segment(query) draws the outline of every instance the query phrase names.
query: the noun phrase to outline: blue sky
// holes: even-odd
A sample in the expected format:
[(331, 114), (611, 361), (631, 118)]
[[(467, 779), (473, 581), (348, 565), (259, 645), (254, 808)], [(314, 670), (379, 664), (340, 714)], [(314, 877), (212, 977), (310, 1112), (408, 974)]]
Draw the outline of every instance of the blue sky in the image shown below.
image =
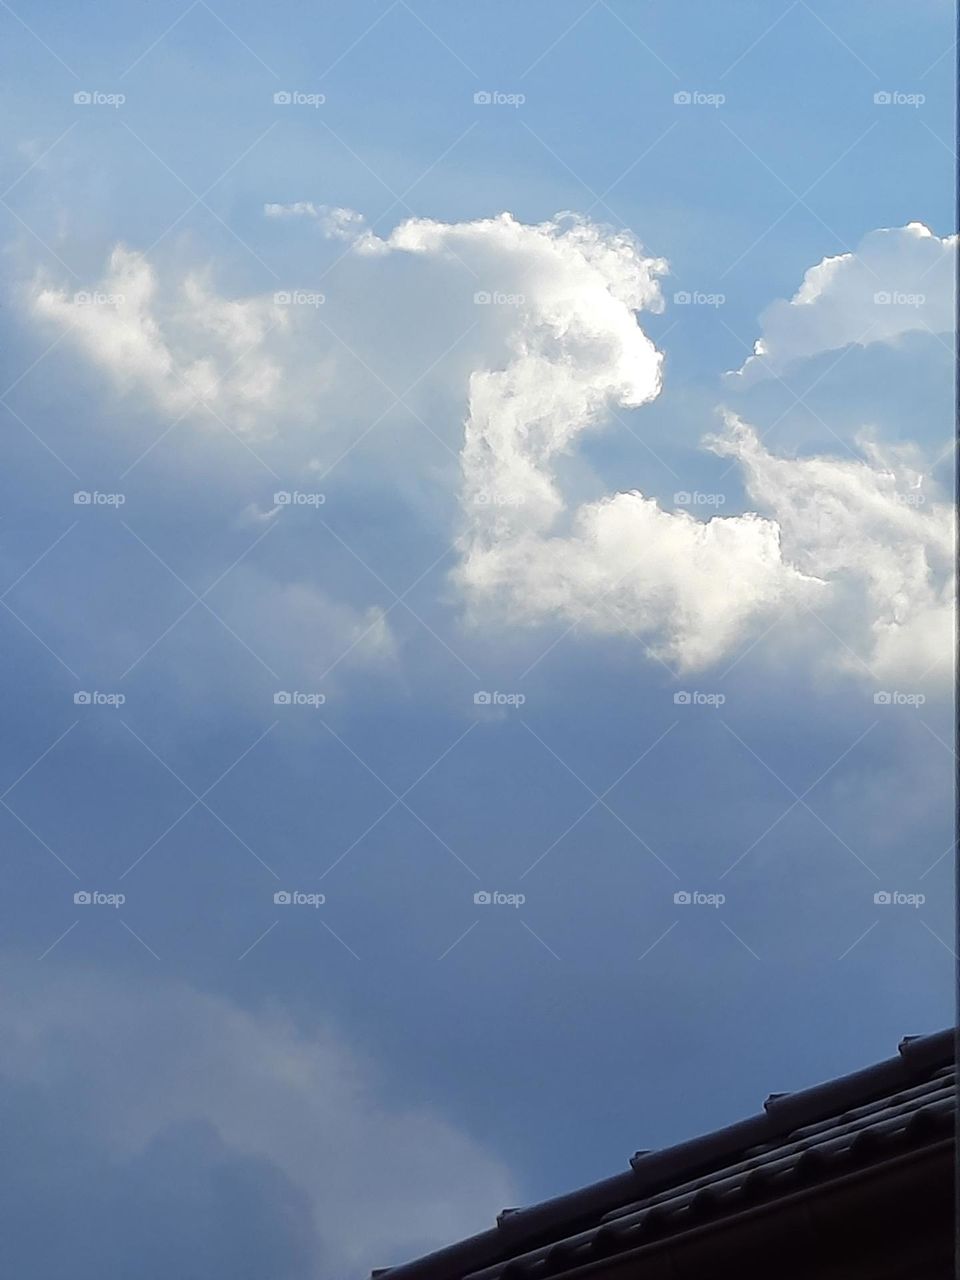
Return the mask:
[(634, 1150), (668, 1145), (756, 1110), (767, 1093), (802, 1087), (892, 1053), (901, 1034), (935, 1030), (952, 1019), (952, 564), (953, 16), (947, 3), (699, 3), (359, 4), (1, 5), (3, 85), (2, 525), (4, 969), (0, 1071), (15, 1142), (7, 1152), (4, 1263), (35, 1275), (182, 1274), (202, 1256), (204, 1277), (360, 1275), (490, 1224), (496, 1212), (620, 1171)]

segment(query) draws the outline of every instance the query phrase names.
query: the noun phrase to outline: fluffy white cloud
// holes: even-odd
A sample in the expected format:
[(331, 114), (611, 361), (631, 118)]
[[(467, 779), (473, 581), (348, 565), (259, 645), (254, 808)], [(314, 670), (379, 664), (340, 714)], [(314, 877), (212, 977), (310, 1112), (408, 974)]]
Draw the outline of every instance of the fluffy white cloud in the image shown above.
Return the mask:
[(806, 272), (801, 287), (791, 300), (777, 300), (764, 311), (754, 353), (733, 376), (743, 385), (783, 372), (793, 362), (853, 344), (889, 342), (913, 330), (942, 334), (953, 330), (957, 235), (939, 238), (920, 222), (912, 222), (901, 228), (881, 229), (867, 234), (855, 252), (825, 258)]
[[(556, 481), (556, 461), (613, 406), (637, 406), (654, 398), (660, 391), (660, 356), (636, 323), (634, 311), (659, 302), (653, 265), (626, 238), (606, 239), (594, 228), (577, 224), (563, 260), (532, 288), (518, 314), (505, 367), (472, 373), (462, 455), (464, 531), (458, 581), (471, 598), (475, 618), (494, 611), (528, 623), (556, 618), (602, 632), (628, 632), (645, 639), (656, 653), (684, 667), (702, 667), (726, 655), (758, 625), (781, 612), (807, 608), (829, 616), (839, 639), (833, 657), (844, 666), (857, 659), (882, 675), (919, 677), (950, 651), (951, 518), (948, 506), (921, 492), (921, 475), (899, 460), (873, 455), (858, 463), (831, 458), (776, 459), (763, 448), (753, 431), (729, 418), (729, 432), (713, 448), (736, 458), (746, 472), (751, 495), (761, 512), (699, 520), (684, 511), (668, 512), (640, 492), (620, 493), (569, 511)], [(416, 222), (403, 225), (389, 240), (390, 247), (421, 253), (454, 252), (478, 230)], [(527, 243), (527, 230), (505, 222), (502, 229), (536, 262), (541, 245)], [(482, 235), (497, 237), (498, 223), (486, 223)]]
[(458, 576), (481, 614), (490, 607), (528, 624), (557, 619), (605, 634), (630, 633), (646, 641), (661, 658), (685, 668), (698, 668), (732, 655), (737, 645), (780, 616), (802, 623), (811, 610), (828, 625), (827, 648), (833, 664), (881, 679), (948, 679), (953, 627), (952, 510), (923, 491), (918, 473), (898, 459), (884, 458), (865, 445), (867, 456), (861, 461), (824, 457), (781, 459), (765, 450), (753, 429), (730, 417), (727, 432), (711, 441), (712, 449), (739, 461), (759, 512), (700, 520), (683, 511), (669, 512), (639, 492), (622, 493), (580, 507), (573, 514), (569, 532), (552, 536), (523, 529), (505, 532), (499, 515), (471, 535)]
[(204, 406), (247, 430), (277, 406), (281, 369), (267, 351), (268, 335), (289, 325), (289, 313), (269, 298), (237, 300), (223, 298), (211, 291), (208, 280), (200, 273), (188, 274), (172, 291), (162, 288), (156, 269), (142, 254), (118, 245), (112, 252), (106, 272), (93, 289), (72, 293), (37, 282), (33, 302), (37, 316), (66, 328), (92, 360), (107, 371), (121, 392), (148, 392), (163, 410), (176, 416)]
[(474, 544), (468, 550), (458, 578), (474, 598), (474, 617), (481, 602), (518, 621), (531, 623), (557, 619), (605, 634), (631, 634), (648, 642), (653, 653), (684, 668), (701, 668), (729, 653), (748, 625), (766, 613), (789, 604), (792, 594), (816, 585), (783, 561), (777, 524), (750, 514), (701, 522), (685, 512), (669, 513), (639, 492), (629, 492), (583, 506), (575, 513), (571, 533), (562, 537), (521, 536), (515, 539)]
[(752, 500), (775, 516), (785, 561), (820, 580), (829, 588), (816, 599), (816, 611), (829, 622), (842, 643), (834, 655), (838, 662), (855, 670), (867, 668), (880, 679), (950, 679), (948, 665), (954, 650), (954, 515), (952, 506), (925, 488), (925, 474), (906, 449), (886, 449), (861, 439), (862, 460), (830, 457), (778, 458), (767, 452), (752, 429), (728, 414), (726, 434), (711, 441), (714, 451), (738, 459)]
[[(685, 668), (703, 667), (729, 656), (779, 615), (815, 613), (829, 623), (816, 642), (829, 645), (833, 664), (872, 670), (879, 678), (922, 677), (950, 650), (950, 513), (922, 484), (922, 466), (901, 455), (882, 456), (865, 442), (861, 459), (774, 457), (750, 428), (733, 419), (710, 447), (741, 465), (755, 510), (702, 520), (632, 490), (578, 506), (560, 480), (584, 433), (599, 428), (614, 408), (642, 406), (660, 393), (662, 357), (637, 322), (637, 312), (662, 308), (658, 280), (667, 264), (646, 255), (634, 239), (567, 214), (540, 225), (524, 225), (509, 215), (456, 224), (411, 218), (380, 239), (352, 211), (302, 204), (266, 207), (271, 216), (315, 218), (324, 234), (347, 241), (335, 322), (351, 335), (335, 379), (316, 374), (332, 367), (330, 329), (313, 308), (279, 308), (271, 299), (223, 300), (192, 275), (175, 291), (181, 304), (158, 303), (156, 276), (142, 257), (117, 249), (102, 289), (125, 295), (117, 308), (77, 305), (47, 288), (36, 298), (39, 312), (71, 324), (91, 355), (121, 380), (145, 386), (170, 407), (187, 405), (198, 392), (250, 422), (295, 398), (308, 413), (299, 466), (325, 467), (315, 452), (330, 430), (346, 431), (348, 449), (366, 437), (358, 379), (402, 384), (411, 375), (410, 333), (429, 350), (454, 332), (453, 361), (420, 374), (436, 390), (420, 444), (444, 446), (459, 462), (459, 565), (454, 574), (474, 621), (577, 622), (597, 632), (634, 634), (658, 656)], [(763, 344), (773, 367), (873, 334), (887, 340), (911, 328), (949, 326), (955, 239), (940, 240), (919, 224), (867, 236), (858, 252), (813, 267), (796, 297), (765, 314)], [(457, 485), (448, 462), (412, 453), (409, 443), (391, 455), (398, 475), (427, 466), (438, 485)], [(466, 388), (463, 433), (455, 427)], [(925, 289), (922, 307), (904, 300)]]
[[(223, 1184), (231, 1166), (271, 1173), (291, 1189), (273, 1230), (305, 1232), (294, 1211), (294, 1192), (307, 1206), (306, 1228), (316, 1235), (312, 1245), (297, 1241), (302, 1265), (283, 1272), (303, 1280), (315, 1275), (365, 1277), (372, 1266), (392, 1264), (487, 1226), (499, 1209), (516, 1201), (516, 1187), (503, 1163), (429, 1106), (406, 1107), (384, 1099), (375, 1069), (329, 1028), (300, 1032), (285, 1016), (247, 1013), (222, 999), (169, 983), (151, 982), (148, 1001), (136, 987), (103, 975), (68, 975), (18, 967), (0, 997), (0, 1074), (7, 1088), (37, 1089), (65, 1110), (76, 1145), (94, 1149), (127, 1179), (150, 1175), (144, 1155), (198, 1124), (217, 1136), (216, 1161)], [(160, 1181), (135, 1186), (141, 1209), (172, 1193), (171, 1180), (195, 1176), (195, 1152), (188, 1165), (157, 1170)], [(88, 1246), (69, 1239), (77, 1261), (76, 1274), (87, 1275)], [(84, 1202), (98, 1192), (78, 1185), (73, 1193)], [(205, 1251), (214, 1247), (209, 1229), (200, 1236)], [(114, 1242), (125, 1238), (119, 1221)], [(135, 1265), (133, 1256), (112, 1261)]]

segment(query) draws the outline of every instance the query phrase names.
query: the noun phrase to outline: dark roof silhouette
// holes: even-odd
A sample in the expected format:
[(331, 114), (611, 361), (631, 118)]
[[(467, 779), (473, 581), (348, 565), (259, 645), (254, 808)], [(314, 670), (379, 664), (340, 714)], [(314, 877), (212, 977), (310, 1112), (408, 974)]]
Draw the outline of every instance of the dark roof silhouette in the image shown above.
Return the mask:
[(878, 1277), (908, 1280), (953, 1275), (952, 1253), (954, 1205), (955, 1030), (902, 1040), (897, 1057), (798, 1093), (770, 1095), (759, 1115), (662, 1151), (637, 1153), (625, 1172), (572, 1193), (528, 1208), (503, 1211), (492, 1229), (404, 1265), (372, 1273), (390, 1280), (552, 1280), (556, 1277), (632, 1277), (649, 1280), (731, 1276)]

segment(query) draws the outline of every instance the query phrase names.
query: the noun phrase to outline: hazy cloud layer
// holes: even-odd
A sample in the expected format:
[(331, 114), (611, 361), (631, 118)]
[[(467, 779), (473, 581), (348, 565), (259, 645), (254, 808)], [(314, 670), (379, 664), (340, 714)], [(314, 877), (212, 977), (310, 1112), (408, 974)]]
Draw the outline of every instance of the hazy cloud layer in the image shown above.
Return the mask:
[[(173, 983), (151, 982), (148, 1002), (136, 986), (97, 971), (80, 977), (31, 968), (10, 966), (0, 1007), (0, 1079), (18, 1105), (8, 1119), (4, 1166), (4, 1229), (0, 1253), (10, 1274), (69, 1274), (87, 1280), (109, 1273), (165, 1277), (194, 1274), (201, 1255), (203, 1276), (227, 1280), (268, 1274), (290, 1280), (366, 1276), (374, 1265), (388, 1265), (488, 1225), (496, 1211), (517, 1199), (511, 1176), (498, 1160), (432, 1108), (385, 1100), (376, 1070), (327, 1026), (303, 1033), (279, 1013), (250, 1014), (226, 1001)], [(31, 1228), (41, 1185), (47, 1213), (76, 1228), (37, 1236)], [(50, 1169), (63, 1167), (63, 1178), (48, 1184)]]

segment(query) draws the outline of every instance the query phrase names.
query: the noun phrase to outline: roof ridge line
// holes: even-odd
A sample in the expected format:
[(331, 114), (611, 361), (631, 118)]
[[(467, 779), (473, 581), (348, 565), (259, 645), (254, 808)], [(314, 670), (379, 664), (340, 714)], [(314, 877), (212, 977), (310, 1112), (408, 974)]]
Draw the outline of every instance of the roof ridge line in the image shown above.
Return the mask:
[(444, 1280), (452, 1270), (477, 1271), (503, 1260), (504, 1251), (520, 1247), (527, 1251), (550, 1242), (549, 1232), (560, 1224), (574, 1233), (600, 1216), (626, 1204), (637, 1195), (652, 1194), (682, 1172), (695, 1177), (696, 1171), (745, 1147), (756, 1145), (828, 1116), (859, 1096), (861, 1104), (937, 1065), (954, 1060), (958, 1028), (949, 1028), (929, 1035), (902, 1038), (896, 1056), (829, 1081), (794, 1093), (770, 1096), (760, 1112), (725, 1127), (659, 1151), (634, 1154), (628, 1171), (565, 1194), (499, 1216), (495, 1227), (398, 1267), (379, 1270), (373, 1274), (393, 1280)]

